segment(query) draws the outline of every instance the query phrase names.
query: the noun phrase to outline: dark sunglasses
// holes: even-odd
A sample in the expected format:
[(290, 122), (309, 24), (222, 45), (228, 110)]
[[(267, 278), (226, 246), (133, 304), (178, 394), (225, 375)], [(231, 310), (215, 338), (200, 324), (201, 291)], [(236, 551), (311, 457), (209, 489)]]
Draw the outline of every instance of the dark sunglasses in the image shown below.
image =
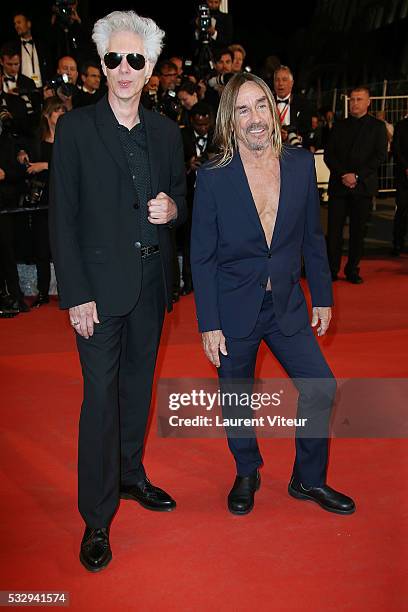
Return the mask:
[(126, 53), (107, 52), (104, 57), (104, 62), (107, 68), (111, 69), (115, 69), (119, 66), (121, 62), (123, 57), (126, 57), (128, 63), (132, 69), (137, 70), (141, 70), (145, 65), (145, 58), (143, 55), (136, 53), (132, 53), (124, 54)]

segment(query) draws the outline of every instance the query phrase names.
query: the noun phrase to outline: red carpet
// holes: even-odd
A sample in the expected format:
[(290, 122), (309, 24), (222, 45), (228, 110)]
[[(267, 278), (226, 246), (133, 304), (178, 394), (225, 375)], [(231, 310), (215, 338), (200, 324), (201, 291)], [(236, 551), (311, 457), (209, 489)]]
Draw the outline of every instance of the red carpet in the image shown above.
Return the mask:
[[(145, 464), (152, 481), (172, 492), (179, 505), (175, 513), (154, 514), (129, 501), (122, 502), (111, 531), (113, 562), (104, 572), (91, 576), (77, 561), (83, 526), (76, 508), (76, 440), (81, 391), (81, 376), (72, 333), (66, 318), (54, 299), (50, 305), (11, 320), (0, 320), (1, 421), (0, 590), (68, 591), (72, 610), (221, 610), (232, 611), (251, 610), (362, 611), (398, 611), (407, 609), (407, 552), (408, 465), (406, 440), (332, 440), (328, 482), (356, 498), (358, 510), (350, 518), (327, 513), (314, 504), (296, 501), (288, 496), (286, 489), (293, 459), (292, 440), (260, 440), (265, 465), (254, 511), (246, 517), (234, 517), (226, 511), (226, 495), (233, 481), (234, 468), (224, 440), (182, 440), (157, 438), (154, 416), (146, 451)], [(408, 377), (408, 257), (393, 261), (371, 260), (363, 263), (364, 286), (352, 286), (342, 280), (335, 284), (335, 318), (329, 335), (320, 342), (336, 377)], [(212, 377), (215, 373), (203, 355), (196, 325), (192, 295), (181, 299), (174, 314), (167, 318), (156, 377)], [(282, 375), (272, 356), (263, 349), (257, 373), (263, 377)]]

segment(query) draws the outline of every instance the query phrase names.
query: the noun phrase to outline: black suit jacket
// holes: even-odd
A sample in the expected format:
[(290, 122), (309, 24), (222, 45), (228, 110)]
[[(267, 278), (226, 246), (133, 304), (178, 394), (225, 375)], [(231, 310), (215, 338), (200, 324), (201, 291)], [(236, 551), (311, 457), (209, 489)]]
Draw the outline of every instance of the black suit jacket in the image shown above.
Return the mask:
[(343, 185), (341, 177), (347, 173), (354, 173), (358, 175), (357, 185), (353, 190), (354, 195), (364, 197), (373, 197), (378, 189), (378, 168), (387, 158), (387, 137), (385, 123), (367, 114), (365, 116), (359, 119), (352, 117), (338, 121), (334, 124), (324, 156), (325, 162), (330, 170), (329, 194), (333, 196), (342, 196), (350, 194), (350, 189)]
[(396, 124), (393, 137), (393, 151), (396, 163), (396, 177), (397, 183), (408, 188), (408, 178), (406, 174), (406, 169), (408, 169), (408, 116)]
[[(52, 78), (56, 69), (56, 64), (57, 60), (52, 61), (51, 54), (47, 45), (40, 39), (33, 35), (32, 41), (34, 42), (38, 57), (39, 65), (43, 87), (46, 81)], [(19, 37), (15, 39), (15, 43), (21, 47), (21, 53), (24, 52), (22, 43)]]
[[(299, 134), (305, 139), (311, 130), (311, 126), (313, 110), (309, 101), (301, 95), (296, 94), (292, 94), (290, 98), (290, 125), (296, 127)], [(276, 100), (276, 93), (275, 95), (275, 102)]]
[[(184, 152), (184, 158), (186, 166), (191, 158), (197, 155), (194, 129), (191, 127), (185, 127), (181, 129)], [(189, 171), (187, 174), (187, 191), (188, 199), (187, 197), (188, 204), (191, 208), (193, 198), (196, 179), (196, 171)], [(214, 133), (214, 129), (210, 129), (207, 136), (207, 146), (203, 158), (203, 162), (208, 160), (207, 154), (211, 152), (215, 152), (212, 142)]]
[[(59, 290), (61, 307), (66, 308), (92, 301), (96, 302), (99, 314), (120, 316), (129, 312), (136, 302), (141, 289), (142, 267), (140, 248), (139, 210), (133, 206), (137, 201), (137, 195), (119, 136), (118, 124), (105, 95), (97, 104), (73, 110), (58, 120), (51, 167), (50, 196), (50, 237)], [(186, 216), (185, 197), (185, 178), (181, 138), (177, 124), (140, 106), (139, 111), (147, 133), (152, 192), (156, 196), (161, 190), (176, 200), (178, 211), (175, 227), (183, 222)], [(158, 234), (164, 286), (168, 311), (172, 308), (172, 283), (173, 255), (169, 226), (158, 225)]]

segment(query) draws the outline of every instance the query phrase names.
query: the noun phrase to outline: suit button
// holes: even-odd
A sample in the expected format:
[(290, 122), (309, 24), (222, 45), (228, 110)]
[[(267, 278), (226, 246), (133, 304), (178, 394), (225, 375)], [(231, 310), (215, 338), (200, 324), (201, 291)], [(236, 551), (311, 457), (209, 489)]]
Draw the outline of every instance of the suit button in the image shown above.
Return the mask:
[(265, 283), (260, 283), (260, 287), (262, 288), (266, 288), (267, 284)]
[(141, 243), (138, 241), (134, 243), (134, 246), (138, 249), (142, 248), (141, 247)]

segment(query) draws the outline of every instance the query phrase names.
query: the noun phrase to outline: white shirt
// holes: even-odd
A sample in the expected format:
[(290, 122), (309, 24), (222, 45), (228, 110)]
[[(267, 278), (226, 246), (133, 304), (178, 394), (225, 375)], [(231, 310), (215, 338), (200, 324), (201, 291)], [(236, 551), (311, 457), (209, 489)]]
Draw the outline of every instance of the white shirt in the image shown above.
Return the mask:
[(31, 79), (35, 82), (37, 88), (42, 87), (42, 82), (40, 69), (38, 56), (35, 44), (24, 44), (21, 38), (21, 73)]

